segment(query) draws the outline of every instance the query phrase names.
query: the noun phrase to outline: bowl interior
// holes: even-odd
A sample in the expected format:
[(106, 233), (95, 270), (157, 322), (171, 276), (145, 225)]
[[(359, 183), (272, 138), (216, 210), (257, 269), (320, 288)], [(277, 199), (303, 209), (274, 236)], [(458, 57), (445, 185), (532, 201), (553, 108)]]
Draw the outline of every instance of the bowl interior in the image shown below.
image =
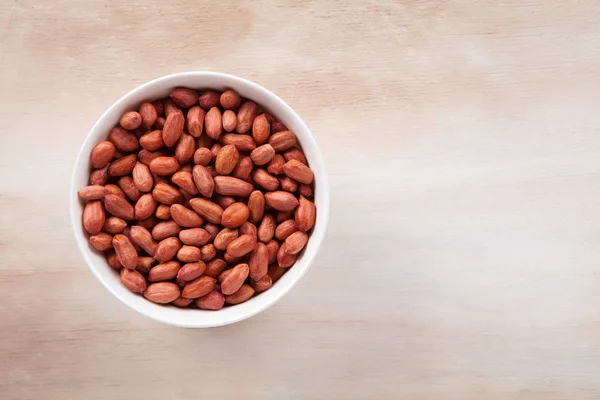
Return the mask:
[[(250, 81), (230, 75), (210, 72), (186, 72), (162, 77), (142, 85), (128, 93), (112, 105), (98, 120), (85, 140), (77, 158), (71, 184), (70, 203), (71, 219), (77, 243), (90, 269), (109, 291), (122, 301), (137, 311), (156, 320), (177, 326), (192, 327), (212, 327), (233, 323), (249, 317), (265, 309), (276, 302), (280, 298), (302, 277), (312, 262), (325, 235), (329, 212), (329, 190), (324, 162), (319, 149), (309, 130), (300, 118), (285, 102), (268, 90)], [(195, 309), (181, 309), (171, 306), (163, 306), (155, 304), (127, 290), (121, 283), (117, 272), (108, 266), (104, 256), (93, 249), (89, 244), (81, 220), (84, 203), (79, 200), (76, 191), (87, 185), (91, 166), (89, 156), (95, 144), (106, 138), (110, 129), (116, 125), (121, 115), (126, 111), (137, 109), (142, 102), (166, 97), (172, 89), (179, 86), (201, 89), (210, 88), (220, 90), (231, 88), (235, 90), (241, 95), (258, 103), (296, 134), (315, 176), (314, 193), (317, 215), (316, 223), (306, 247), (294, 266), (287, 272), (269, 290), (258, 295), (244, 303), (217, 311), (207, 311)]]

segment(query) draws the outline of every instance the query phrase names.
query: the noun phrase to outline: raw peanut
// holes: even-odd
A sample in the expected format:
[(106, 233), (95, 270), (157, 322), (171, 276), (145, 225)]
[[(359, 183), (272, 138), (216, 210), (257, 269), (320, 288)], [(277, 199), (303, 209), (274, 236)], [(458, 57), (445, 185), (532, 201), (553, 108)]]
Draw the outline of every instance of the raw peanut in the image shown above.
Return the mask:
[(219, 143), (214, 143), (210, 150), (211, 152), (211, 160), (216, 160), (216, 157), (223, 146)]
[(273, 115), (272, 115), (268, 113), (264, 112), (263, 114), (266, 118), (269, 123), (272, 123), (276, 121)]
[(139, 109), (139, 113), (142, 119), (141, 126), (149, 130), (155, 123), (158, 116), (156, 109), (151, 103), (146, 102), (141, 104)]
[(126, 155), (125, 153), (119, 150), (116, 150), (114, 157), (115, 160), (123, 157)]
[(157, 245), (154, 257), (157, 260), (161, 263), (164, 263), (173, 259), (182, 245), (177, 237), (169, 237), (162, 240)]
[(297, 231), (288, 236), (285, 240), (286, 252), (290, 254), (297, 254), (303, 249), (306, 244), (308, 240), (308, 236), (305, 232), (301, 231)]
[(270, 123), (265, 115), (261, 114), (256, 117), (253, 122), (252, 129), (252, 135), (254, 139), (257, 144), (261, 144), (265, 143), (268, 139), (270, 134)]
[(207, 223), (204, 227), (204, 229), (212, 236), (209, 238), (209, 242), (213, 241), (216, 236), (221, 229), (219, 226), (212, 223)]
[(99, 251), (106, 251), (112, 249), (112, 236), (109, 234), (100, 231), (97, 235), (90, 236), (89, 241), (92, 246), (95, 249)]
[(190, 246), (184, 245), (179, 250), (177, 253), (177, 259), (182, 262), (187, 263), (192, 263), (200, 261), (201, 257), (201, 252), (199, 248), (194, 246)]
[(179, 238), (185, 245), (202, 246), (209, 242), (210, 237), (210, 233), (208, 233), (205, 229), (199, 228), (191, 228), (193, 229), (188, 229), (180, 231)]
[(299, 199), (299, 205), (295, 213), (295, 221), (297, 226), (299, 230), (306, 232), (313, 228), (315, 223), (316, 215), (316, 208), (314, 203), (307, 199), (302, 196)]
[(143, 294), (145, 298), (155, 303), (162, 304), (170, 303), (179, 297), (181, 292), (179, 288), (175, 283), (169, 282), (159, 282), (149, 285)]
[(218, 276), (217, 280), (221, 283), (223, 282), (232, 271), (232, 269), (229, 269), (224, 271)]
[(117, 195), (125, 199), (126, 199), (126, 195), (125, 194), (122, 190), (121, 188), (114, 184), (108, 184), (104, 186), (107, 190), (107, 194), (110, 194)]
[(142, 220), (149, 218), (153, 215), (155, 211), (157, 206), (157, 202), (151, 194), (147, 193), (140, 197), (135, 206), (135, 219)]
[(217, 290), (212, 290), (211, 292), (197, 299), (195, 302), (198, 308), (205, 310), (210, 310), (214, 311), (219, 310), (223, 307), (225, 302), (225, 298), (222, 293)]
[(227, 133), (228, 134), (223, 134), (220, 138), (221, 143), (225, 145), (234, 145), (240, 151), (251, 151), (256, 148), (256, 144), (251, 136), (239, 134)]
[(100, 169), (97, 169), (93, 171), (90, 175), (90, 179), (89, 181), (91, 185), (104, 185), (106, 182), (108, 178), (108, 170), (111, 164), (107, 164), (106, 166)]
[(273, 134), (279, 132), (288, 130), (286, 126), (282, 123), (277, 121), (273, 121), (272, 123), (271, 121), (271, 134)]
[(150, 230), (160, 221), (153, 215), (143, 220), (138, 220), (137, 223), (138, 225)]
[(275, 236), (279, 241), (284, 241), (292, 234), (297, 231), (298, 231), (298, 227), (297, 227), (294, 219), (290, 219), (283, 222), (279, 224), (275, 230)]
[(201, 227), (204, 221), (202, 217), (195, 212), (189, 209), (182, 205), (178, 204), (173, 204), (171, 207), (171, 215), (174, 221), (180, 226), (184, 228), (194, 228)]
[(181, 112), (173, 112), (167, 116), (162, 131), (162, 136), (164, 144), (168, 147), (174, 146), (182, 135), (185, 122), (185, 118)]
[(192, 173), (194, 182), (200, 194), (206, 197), (211, 197), (215, 187), (215, 183), (211, 174), (207, 167), (200, 165), (194, 165)]
[(109, 213), (117, 217), (122, 218), (126, 220), (134, 220), (134, 207), (125, 199), (117, 195), (107, 194), (104, 199), (104, 205)]
[(186, 281), (190, 281), (194, 280), (203, 274), (206, 270), (206, 264), (202, 261), (193, 262), (184, 264), (178, 272), (177, 278)]
[(248, 197), (254, 189), (253, 185), (245, 181), (241, 180), (237, 178), (226, 176), (218, 176), (214, 178), (214, 188), (215, 192), (221, 195), (229, 196), (233, 196)]
[(222, 117), (221, 112), (218, 107), (213, 107), (206, 113), (205, 120), (205, 130), (207, 135), (213, 139), (217, 140), (221, 134), (223, 129), (222, 122)]
[(193, 137), (187, 134), (183, 133), (176, 146), (175, 151), (175, 157), (180, 164), (185, 164), (192, 160), (195, 150), (195, 141)]
[(271, 287), (272, 285), (272, 280), (270, 276), (266, 274), (263, 277), (258, 280), (255, 280), (251, 281), (251, 285), (254, 289), (256, 293), (260, 293), (265, 291)]
[(111, 217), (106, 218), (106, 220), (103, 226), (102, 230), (110, 234), (113, 234), (122, 233), (126, 226), (127, 226), (127, 222), (124, 220), (118, 217), (111, 216)]
[(211, 162), (212, 156), (210, 149), (202, 147), (196, 150), (193, 157), (194, 163), (194, 164), (206, 166)]
[(279, 178), (280, 185), (282, 190), (292, 193), (296, 192), (298, 188), (298, 183), (294, 180), (287, 176), (284, 176)]
[(170, 184), (169, 179), (163, 176), (161, 176), (157, 174), (152, 173), (155, 186), (159, 184)]
[(184, 297), (181, 296), (171, 302), (175, 306), (183, 308), (189, 306), (195, 300), (191, 299), (188, 299)]
[(200, 106), (197, 105), (190, 108), (187, 113), (187, 129), (191, 136), (195, 137), (199, 137), (203, 134), (204, 121), (206, 113)]
[(148, 166), (149, 166), (151, 161), (156, 158), (158, 157), (165, 156), (165, 152), (159, 151), (151, 152), (144, 149), (145, 150), (141, 150), (138, 154), (139, 161)]
[(298, 148), (293, 148), (284, 152), (283, 156), (286, 161), (296, 160), (300, 162), (305, 165), (308, 165), (308, 163), (303, 151)]
[(102, 141), (97, 144), (93, 149), (90, 156), (90, 160), (93, 168), (98, 169), (104, 168), (112, 159), (116, 151), (116, 149), (113, 143), (109, 141)]
[(279, 249), (279, 245), (277, 241), (275, 240), (270, 240), (266, 245), (268, 252), (268, 263), (269, 265), (274, 263), (277, 259), (277, 254)]
[(221, 225), (227, 228), (237, 228), (241, 226), (248, 218), (250, 214), (249, 208), (243, 203), (238, 202), (231, 205), (224, 210), (222, 214)]
[(281, 131), (271, 135), (268, 142), (274, 148), (276, 152), (279, 152), (290, 149), (296, 145), (296, 136), (290, 131)]
[(264, 243), (269, 242), (273, 238), (276, 226), (275, 225), (275, 219), (273, 215), (269, 214), (265, 214), (259, 227), (258, 228), (258, 240)]
[(177, 236), (182, 229), (173, 221), (165, 221), (157, 224), (152, 230), (152, 236), (155, 240), (160, 241), (165, 239), (171, 237)]
[(227, 267), (227, 263), (221, 259), (214, 259), (208, 263), (205, 272), (204, 272), (206, 276), (209, 276), (215, 278), (219, 276), (223, 270)]
[(226, 252), (233, 257), (240, 257), (245, 255), (251, 252), (254, 248), (257, 242), (257, 238), (251, 235), (242, 235), (228, 244), (226, 248)]
[(245, 222), (245, 223), (241, 225), (239, 229), (239, 233), (242, 235), (247, 234), (251, 235), (257, 238), (257, 227), (253, 224), (249, 222)]
[(109, 165), (108, 172), (109, 175), (114, 177), (119, 176), (129, 175), (132, 171), (137, 161), (137, 157), (134, 153), (129, 155), (125, 156), (118, 159)]
[(251, 151), (250, 157), (254, 165), (264, 165), (269, 163), (273, 158), (275, 154), (275, 151), (272, 146), (268, 144), (263, 145)]
[(242, 285), (248, 276), (249, 274), (249, 268), (248, 264), (243, 263), (235, 266), (230, 271), (226, 276), (221, 282), (221, 290), (224, 295), (229, 295), (235, 293)]
[(250, 214), (249, 217), (250, 222), (256, 224), (262, 219), (264, 212), (265, 201), (263, 193), (258, 190), (254, 190), (250, 195), (248, 201), (248, 206)]
[(296, 254), (292, 254), (288, 253), (286, 243), (283, 243), (280, 247), (277, 256), (277, 262), (280, 267), (285, 268), (289, 268), (295, 263), (297, 256)]
[(158, 117), (164, 117), (165, 115), (164, 104), (164, 100), (157, 100), (152, 103), (156, 110)]
[(164, 124), (166, 120), (164, 117), (158, 117), (155, 122), (154, 127), (155, 129), (162, 130), (164, 126)]
[(128, 153), (138, 150), (138, 140), (135, 134), (119, 127), (115, 127), (110, 131), (108, 138), (114, 145), (117, 149), (122, 151)]
[(131, 130), (137, 129), (142, 123), (142, 118), (140, 114), (135, 111), (129, 111), (124, 114), (120, 119), (119, 123), (124, 129)]
[(290, 211), (294, 210), (299, 203), (297, 199), (290, 193), (282, 191), (274, 191), (265, 194), (265, 204), (278, 211)]
[(182, 115), (182, 111), (180, 107), (171, 99), (167, 99), (164, 103), (165, 109), (165, 114), (167, 117), (172, 114), (177, 113), (181, 113)]
[(198, 101), (200, 106), (205, 110), (208, 110), (219, 105), (220, 93), (212, 90), (207, 90), (200, 96)]
[(137, 225), (133, 225), (130, 230), (130, 236), (132, 241), (145, 251), (151, 256), (155, 255), (157, 245), (148, 229), (144, 227)]
[(159, 183), (153, 188), (152, 194), (156, 200), (163, 204), (170, 205), (181, 202), (183, 199), (181, 193), (175, 188), (165, 183)]
[(249, 132), (252, 126), (252, 124), (258, 113), (258, 105), (251, 101), (247, 101), (241, 105), (238, 111), (237, 116), (238, 122), (236, 126), (236, 132), (242, 134)]
[(288, 270), (285, 268), (283, 268), (276, 264), (274, 264), (269, 267), (268, 274), (271, 278), (273, 283), (274, 283), (281, 278), (281, 276)]
[(195, 299), (206, 295), (212, 291), (215, 285), (216, 281), (214, 278), (207, 276), (202, 276), (186, 284), (181, 295), (186, 298)]
[(313, 196), (312, 195), (312, 187), (309, 185), (304, 184), (300, 184), (299, 187), (299, 194), (305, 198)]
[(146, 193), (151, 191), (154, 183), (152, 175), (149, 168), (144, 164), (140, 162), (137, 162), (134, 167), (133, 172), (132, 170), (133, 182), (134, 184), (139, 191)]
[(154, 173), (161, 176), (167, 176), (171, 175), (177, 171), (180, 167), (179, 163), (175, 157), (158, 157), (151, 161), (150, 166), (150, 170)]
[(188, 108), (196, 104), (198, 100), (198, 94), (194, 90), (187, 88), (180, 87), (172, 90), (170, 97), (179, 107), (184, 108)]
[(265, 189), (269, 191), (273, 191), (277, 189), (279, 185), (279, 180), (274, 176), (270, 174), (264, 169), (254, 169), (252, 176), (253, 181)]
[(109, 251), (106, 256), (108, 265), (112, 268), (116, 269), (120, 269), (122, 266), (115, 252), (113, 251)]
[(291, 211), (287, 212), (278, 212), (277, 215), (277, 222), (278, 224), (283, 222), (294, 218), (294, 211)]
[(90, 235), (97, 235), (102, 229), (104, 222), (106, 218), (106, 214), (100, 200), (90, 201), (90, 202), (86, 204), (83, 210), (83, 226)]
[(283, 167), (283, 172), (289, 177), (299, 182), (305, 184), (309, 184), (313, 182), (314, 176), (312, 171), (304, 164), (296, 159), (293, 159), (285, 163)]
[(213, 194), (212, 198), (214, 201), (216, 203), (222, 208), (224, 209), (228, 207), (232, 204), (236, 202), (236, 201), (235, 197), (231, 196), (222, 196), (217, 194)]
[(222, 216), (223, 210), (219, 205), (208, 200), (200, 198), (194, 198), (190, 200), (190, 206), (200, 215), (213, 224), (217, 224), (221, 223)]
[(255, 291), (251, 286), (244, 284), (238, 291), (230, 295), (225, 295), (225, 301), (229, 304), (233, 305), (242, 303), (248, 300), (254, 295)]
[(217, 172), (222, 175), (227, 175), (231, 173), (237, 164), (239, 160), (239, 153), (235, 146), (231, 145), (227, 145), (222, 147), (218, 153), (215, 160), (215, 168)]
[(129, 199), (135, 202), (139, 200), (143, 193), (138, 189), (133, 180), (132, 176), (122, 176), (118, 181), (119, 186)]
[(151, 268), (148, 275), (148, 280), (151, 282), (169, 281), (177, 276), (181, 266), (178, 261), (171, 261), (159, 264)]
[(229, 89), (222, 93), (220, 97), (220, 103), (224, 110), (234, 110), (238, 108), (241, 102), (241, 99), (238, 93), (233, 90)]
[(180, 170), (171, 176), (171, 181), (191, 195), (195, 195), (198, 194), (198, 190), (193, 180), (193, 176), (191, 172)]
[(132, 270), (136, 268), (138, 260), (138, 255), (136, 250), (134, 246), (128, 237), (122, 234), (118, 234), (113, 237), (113, 241), (112, 243), (120, 263), (126, 268)]
[(235, 112), (231, 110), (225, 110), (222, 116), (222, 125), (224, 130), (228, 132), (232, 132), (235, 128), (237, 124), (237, 116)]
[(242, 180), (247, 181), (249, 178), (253, 168), (253, 164), (250, 157), (242, 157), (238, 163), (236, 167), (233, 172), (234, 177)]
[(153, 264), (155, 260), (151, 257), (147, 257), (143, 256), (145, 257), (138, 257), (138, 263), (136, 267), (136, 270), (142, 273), (148, 273), (152, 267)]
[(108, 193), (108, 189), (106, 187), (99, 185), (91, 185), (83, 188), (78, 191), (78, 194), (80, 198), (87, 201), (94, 200), (99, 200), (103, 198)]
[(135, 293), (143, 293), (146, 289), (146, 281), (144, 277), (136, 270), (122, 269), (120, 272), (120, 279), (124, 286), (131, 291)]
[(216, 249), (213, 244), (208, 244), (201, 247), (201, 260), (205, 262), (208, 262), (213, 259), (216, 255)]
[(142, 148), (148, 151), (155, 151), (160, 149), (164, 147), (164, 143), (162, 137), (162, 130), (155, 130), (150, 132), (143, 135), (139, 140), (139, 142)]
[(167, 220), (171, 218), (170, 210), (170, 206), (163, 204), (159, 204), (156, 210), (155, 214), (157, 218), (163, 220)]
[(214, 239), (213, 243), (215, 248), (219, 250), (225, 250), (230, 243), (237, 238), (239, 234), (237, 229), (224, 228), (218, 233)]
[(267, 168), (267, 171), (272, 174), (277, 175), (283, 173), (283, 166), (285, 163), (283, 156), (279, 154), (275, 154), (273, 158), (270, 162)]
[(241, 262), (244, 257), (245, 256), (234, 256), (226, 252), (225, 253), (223, 257), (223, 258), (226, 262), (230, 264), (235, 263)]
[(267, 274), (268, 268), (268, 264), (269, 252), (267, 246), (263, 243), (258, 242), (256, 245), (250, 256), (249, 262), (248, 263), (249, 267), (250, 275), (253, 280), (257, 281)]

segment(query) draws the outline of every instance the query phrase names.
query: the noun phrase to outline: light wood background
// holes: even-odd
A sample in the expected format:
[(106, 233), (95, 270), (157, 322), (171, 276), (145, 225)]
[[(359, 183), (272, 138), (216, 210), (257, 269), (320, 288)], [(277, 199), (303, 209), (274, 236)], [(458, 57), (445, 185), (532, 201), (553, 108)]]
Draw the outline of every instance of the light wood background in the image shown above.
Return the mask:
[[(393, 1), (191, 1), (4, 0), (0, 4), (0, 398), (4, 399), (385, 399), (599, 399), (600, 392), (600, 4), (597, 0), (559, 1)], [(164, 74), (191, 70), (223, 71), (249, 78), (274, 91), (298, 111), (317, 137), (329, 169), (332, 197), (331, 223), (323, 248), (310, 271), (295, 289), (271, 309), (243, 323), (211, 330), (187, 330), (161, 325), (133, 312), (114, 298), (93, 278), (76, 249), (68, 219), (68, 187), (75, 156), (91, 125), (112, 102), (137, 85)]]

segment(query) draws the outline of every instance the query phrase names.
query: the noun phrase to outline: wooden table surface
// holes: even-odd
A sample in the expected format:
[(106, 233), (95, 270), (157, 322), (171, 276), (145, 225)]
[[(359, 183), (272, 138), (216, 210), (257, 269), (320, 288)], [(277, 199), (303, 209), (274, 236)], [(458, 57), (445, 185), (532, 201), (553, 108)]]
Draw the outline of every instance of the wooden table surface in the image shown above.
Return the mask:
[[(600, 399), (600, 4), (597, 0), (561, 1), (383, 1), (191, 1), (4, 0), (0, 8), (0, 399), (385, 399)], [(125, 92), (157, 76), (188, 70), (224, 71), (252, 79), (277, 93), (305, 119), (321, 147), (329, 169), (333, 208), (327, 238), (312, 268), (294, 290), (266, 312), (236, 325), (206, 330), (181, 329), (162, 325), (135, 313), (109, 294), (91, 274), (75, 246), (68, 217), (68, 189), (75, 156), (89, 129), (104, 110)]]

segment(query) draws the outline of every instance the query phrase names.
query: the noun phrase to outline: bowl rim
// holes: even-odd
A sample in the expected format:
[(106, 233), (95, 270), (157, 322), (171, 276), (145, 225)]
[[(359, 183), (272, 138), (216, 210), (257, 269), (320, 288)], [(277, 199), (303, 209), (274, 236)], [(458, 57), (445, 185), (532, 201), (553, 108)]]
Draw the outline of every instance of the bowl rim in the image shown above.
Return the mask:
[[(123, 303), (137, 312), (159, 322), (180, 327), (197, 328), (216, 327), (235, 323), (251, 317), (265, 310), (277, 302), (298, 283), (311, 266), (322, 244), (328, 227), (330, 208), (330, 196), (329, 185), (325, 162), (321, 151), (311, 131), (301, 118), (284, 100), (268, 89), (252, 81), (238, 76), (225, 73), (208, 71), (189, 71), (165, 75), (154, 79), (137, 86), (127, 92), (109, 106), (96, 121), (85, 137), (80, 147), (74, 164), (69, 187), (69, 202), (71, 225), (79, 251), (93, 274), (109, 292)], [(199, 78), (219, 78), (236, 82), (231, 87), (235, 89), (234, 85), (240, 83), (247, 86), (251, 90), (272, 98), (285, 113), (296, 119), (303, 131), (302, 140), (310, 143), (311, 151), (315, 160), (311, 161), (311, 166), (319, 171), (318, 191), (322, 200), (319, 205), (317, 221), (311, 236), (314, 248), (310, 254), (304, 254), (302, 259), (304, 266), (296, 277), (288, 280), (279, 292), (267, 300), (255, 302), (255, 307), (246, 311), (235, 314), (230, 318), (226, 319), (221, 318), (214, 322), (208, 322), (204, 320), (196, 321), (191, 318), (183, 320), (179, 318), (167, 318), (154, 314), (149, 308), (137, 306), (131, 302), (115, 290), (110, 282), (97, 271), (91, 258), (93, 250), (90, 249), (86, 235), (80, 231), (81, 219), (81, 205), (78, 195), (77, 179), (78, 173), (85, 163), (84, 158), (90, 156), (84, 150), (94, 138), (93, 134), (104, 120), (117, 109), (132, 102), (131, 98), (137, 94), (163, 82), (190, 77)], [(218, 315), (220, 311), (208, 311), (209, 315)], [(192, 312), (206, 312), (202, 310), (188, 310)], [(261, 295), (253, 298), (260, 299)], [(279, 284), (284, 284), (280, 279)]]

